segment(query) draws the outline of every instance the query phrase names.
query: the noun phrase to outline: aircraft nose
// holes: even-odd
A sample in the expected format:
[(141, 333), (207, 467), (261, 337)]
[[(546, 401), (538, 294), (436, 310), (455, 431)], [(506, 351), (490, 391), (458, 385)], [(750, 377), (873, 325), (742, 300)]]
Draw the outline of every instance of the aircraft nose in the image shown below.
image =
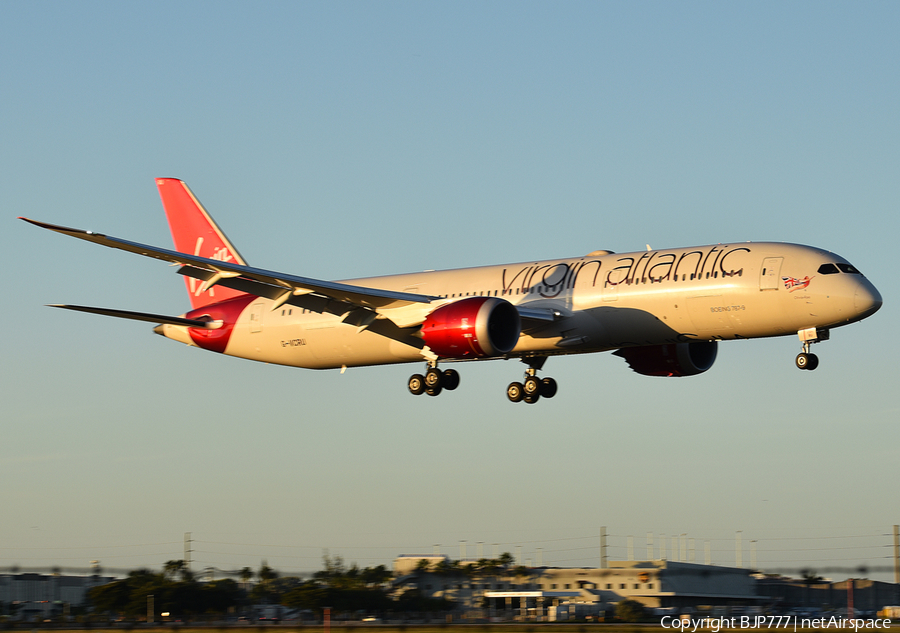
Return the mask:
[(854, 299), (854, 306), (861, 319), (869, 316), (879, 310), (882, 305), (882, 297), (875, 287), (870, 284), (863, 286), (859, 286), (856, 291)]

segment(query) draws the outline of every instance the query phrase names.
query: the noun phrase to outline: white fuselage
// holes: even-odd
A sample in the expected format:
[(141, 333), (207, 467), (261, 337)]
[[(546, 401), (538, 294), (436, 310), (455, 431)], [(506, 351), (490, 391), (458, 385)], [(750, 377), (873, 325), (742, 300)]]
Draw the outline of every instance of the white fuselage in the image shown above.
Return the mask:
[[(818, 272), (824, 264), (848, 264), (844, 258), (819, 248), (783, 243), (740, 243), (617, 254), (602, 252), (578, 258), (354, 279), (344, 282), (357, 286), (442, 297), (434, 302), (378, 310), (380, 317), (370, 329), (343, 322), (341, 315), (313, 311), (289, 303), (273, 309), (274, 301), (254, 296), (235, 321), (224, 354), (277, 364), (319, 369), (423, 361), (423, 350), (379, 329), (379, 321), (388, 320), (393, 324), (418, 323), (433, 310), (467, 296), (489, 296), (504, 299), (521, 309), (556, 310), (556, 320), (523, 320), (523, 331), (514, 349), (503, 357), (584, 353), (627, 347), (686, 342), (790, 335), (811, 328), (832, 328), (859, 320), (876, 311), (882, 299), (867, 278), (855, 272)], [(162, 335), (194, 345), (186, 327), (166, 324), (156, 329)]]

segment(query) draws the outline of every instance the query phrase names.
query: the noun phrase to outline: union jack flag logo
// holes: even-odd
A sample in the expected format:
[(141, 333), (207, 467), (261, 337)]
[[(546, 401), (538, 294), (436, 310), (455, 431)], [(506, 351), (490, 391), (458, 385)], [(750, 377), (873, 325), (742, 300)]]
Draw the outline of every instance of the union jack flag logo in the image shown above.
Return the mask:
[(793, 293), (794, 291), (804, 289), (809, 286), (812, 278), (806, 275), (804, 278), (800, 279), (792, 277), (782, 277), (786, 289)]

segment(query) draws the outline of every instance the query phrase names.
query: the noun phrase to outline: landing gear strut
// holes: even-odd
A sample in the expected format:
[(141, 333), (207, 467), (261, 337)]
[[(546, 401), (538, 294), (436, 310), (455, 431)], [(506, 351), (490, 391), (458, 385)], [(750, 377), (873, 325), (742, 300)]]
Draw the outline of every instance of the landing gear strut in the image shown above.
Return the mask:
[(432, 361), (428, 363), (425, 374), (415, 374), (411, 376), (408, 381), (408, 389), (414, 395), (419, 395), (425, 393), (431, 396), (437, 396), (444, 390), (452, 391), (458, 387), (460, 382), (460, 377), (457, 371), (452, 369), (448, 369), (442, 372), (438, 368), (436, 362)]
[(529, 366), (525, 373), (525, 378), (523, 382), (512, 382), (507, 388), (507, 396), (510, 401), (515, 402), (524, 401), (528, 404), (535, 404), (541, 397), (550, 398), (555, 396), (558, 388), (555, 380), (549, 376), (539, 380), (536, 373), (544, 366), (547, 356), (540, 356), (523, 359)]
[(803, 351), (796, 357), (795, 363), (799, 369), (814, 370), (819, 366), (819, 360), (817, 356), (809, 351), (812, 343), (824, 341), (829, 339), (829, 331), (825, 329), (810, 328), (798, 331), (798, 335), (802, 343)]

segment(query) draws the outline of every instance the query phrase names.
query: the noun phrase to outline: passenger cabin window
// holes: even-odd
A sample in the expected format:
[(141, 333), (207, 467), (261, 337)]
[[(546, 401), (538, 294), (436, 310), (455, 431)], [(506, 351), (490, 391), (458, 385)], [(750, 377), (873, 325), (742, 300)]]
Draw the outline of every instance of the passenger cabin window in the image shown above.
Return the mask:
[(817, 273), (825, 275), (831, 274), (835, 274), (840, 273), (836, 265), (831, 263), (826, 263), (819, 267)]

